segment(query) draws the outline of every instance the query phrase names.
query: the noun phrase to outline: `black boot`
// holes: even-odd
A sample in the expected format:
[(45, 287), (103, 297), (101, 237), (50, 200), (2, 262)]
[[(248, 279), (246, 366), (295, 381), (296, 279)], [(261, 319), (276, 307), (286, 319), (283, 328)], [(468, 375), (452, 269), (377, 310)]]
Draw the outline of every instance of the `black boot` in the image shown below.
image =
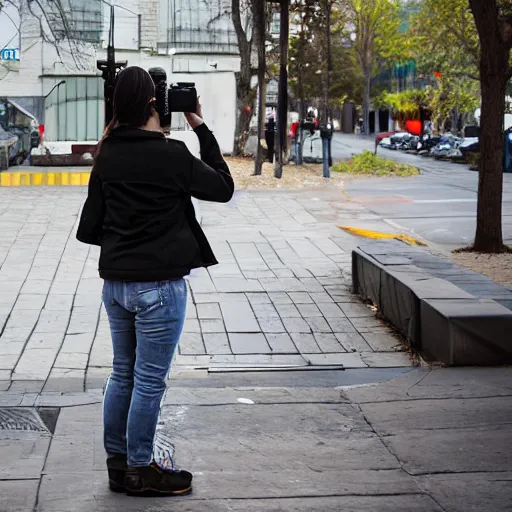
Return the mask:
[(107, 464), (109, 479), (109, 488), (114, 492), (125, 492), (125, 486), (124, 484), (127, 467), (127, 455), (117, 455), (107, 459)]
[(128, 467), (126, 472), (125, 483), (126, 492), (130, 495), (181, 495), (190, 493), (192, 490), (192, 474), (186, 471), (167, 470), (162, 468), (154, 462), (151, 465), (143, 467)]

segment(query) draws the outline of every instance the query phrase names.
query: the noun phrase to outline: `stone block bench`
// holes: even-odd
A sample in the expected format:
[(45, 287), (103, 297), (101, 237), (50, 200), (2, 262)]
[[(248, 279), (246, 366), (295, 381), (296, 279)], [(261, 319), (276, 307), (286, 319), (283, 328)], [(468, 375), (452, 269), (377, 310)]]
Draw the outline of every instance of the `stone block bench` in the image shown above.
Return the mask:
[(410, 246), (398, 240), (364, 242), (353, 251), (352, 264), (352, 275), (354, 292), (375, 304), (386, 318), (405, 336), (410, 346), (422, 352), (428, 358), (450, 365), (499, 365), (512, 363), (512, 290), (498, 285), (488, 278), (459, 266), (448, 260), (436, 257), (426, 250)]

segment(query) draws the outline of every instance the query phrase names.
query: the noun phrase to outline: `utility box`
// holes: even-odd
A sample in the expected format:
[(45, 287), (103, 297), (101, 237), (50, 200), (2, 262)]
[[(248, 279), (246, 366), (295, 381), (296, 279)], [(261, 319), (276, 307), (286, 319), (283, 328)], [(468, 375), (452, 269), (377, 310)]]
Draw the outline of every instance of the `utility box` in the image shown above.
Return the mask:
[(505, 131), (505, 149), (504, 168), (504, 172), (508, 172), (512, 173), (512, 127)]

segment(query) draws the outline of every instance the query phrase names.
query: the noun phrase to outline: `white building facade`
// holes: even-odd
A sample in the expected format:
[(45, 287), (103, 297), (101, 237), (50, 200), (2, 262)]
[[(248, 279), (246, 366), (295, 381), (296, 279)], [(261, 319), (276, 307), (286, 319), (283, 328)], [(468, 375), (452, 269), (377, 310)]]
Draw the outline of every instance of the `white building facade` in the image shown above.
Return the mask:
[[(18, 59), (0, 60), (0, 97), (12, 98), (33, 113), (45, 127), (45, 136), (47, 141), (96, 141), (102, 136), (104, 121), (103, 82), (96, 68), (96, 59), (105, 59), (109, 28), (110, 6), (106, 0), (40, 0), (13, 0), (7, 11), (5, 5), (0, 14), (0, 49), (16, 50)], [(238, 47), (230, 16), (231, 0), (120, 0), (114, 7), (116, 60), (148, 69), (157, 66), (165, 68), (170, 82), (186, 81), (195, 82), (200, 96), (206, 122), (215, 133), (223, 152), (232, 152), (236, 115), (236, 87), (235, 74), (239, 69)], [(181, 115), (173, 118), (173, 129), (185, 129), (185, 124)]]

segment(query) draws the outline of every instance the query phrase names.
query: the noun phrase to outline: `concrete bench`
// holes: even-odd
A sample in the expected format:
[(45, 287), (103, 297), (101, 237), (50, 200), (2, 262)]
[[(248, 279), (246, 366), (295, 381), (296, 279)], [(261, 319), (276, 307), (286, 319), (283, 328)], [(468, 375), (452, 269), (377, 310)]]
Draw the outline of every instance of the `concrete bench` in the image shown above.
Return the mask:
[[(512, 312), (505, 304), (512, 304), (512, 290), (498, 285), (485, 277), (458, 266), (447, 260), (437, 258), (424, 249), (413, 248), (399, 241), (381, 241), (361, 244), (353, 253), (353, 284), (354, 292), (373, 302), (390, 322), (403, 333), (409, 344), (431, 358), (449, 365), (496, 365), (512, 363)], [(477, 295), (467, 290), (478, 290)]]

